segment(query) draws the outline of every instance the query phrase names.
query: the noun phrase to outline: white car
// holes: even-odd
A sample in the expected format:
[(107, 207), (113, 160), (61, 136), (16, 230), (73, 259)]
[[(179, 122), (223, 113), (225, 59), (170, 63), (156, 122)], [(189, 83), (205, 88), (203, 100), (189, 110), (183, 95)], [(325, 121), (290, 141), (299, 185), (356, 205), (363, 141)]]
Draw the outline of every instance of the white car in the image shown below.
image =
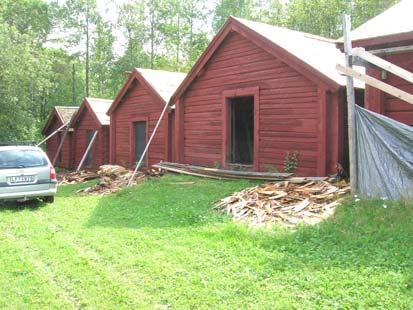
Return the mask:
[(56, 173), (54, 168), (47, 156), (39, 147), (31, 146), (0, 146), (0, 200), (26, 200), (34, 198), (39, 198), (48, 203), (53, 203), (55, 195), (57, 191), (57, 182)]

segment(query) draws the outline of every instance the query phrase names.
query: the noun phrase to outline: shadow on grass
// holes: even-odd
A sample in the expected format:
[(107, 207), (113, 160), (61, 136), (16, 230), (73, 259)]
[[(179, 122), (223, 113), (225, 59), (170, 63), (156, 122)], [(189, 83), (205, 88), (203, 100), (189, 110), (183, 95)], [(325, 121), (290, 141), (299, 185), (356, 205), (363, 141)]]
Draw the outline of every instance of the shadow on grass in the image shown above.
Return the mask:
[(47, 204), (38, 199), (32, 199), (34, 200), (29, 200), (20, 202), (14, 201), (0, 201), (0, 212), (5, 211), (10, 211), (17, 212), (25, 210), (36, 210), (46, 205)]
[(102, 197), (88, 222), (86, 226), (97, 226), (137, 228), (149, 227), (156, 228), (197, 226), (215, 222), (222, 222), (226, 218), (211, 209), (213, 202), (237, 190), (256, 184), (256, 182), (242, 181), (215, 181), (176, 175), (167, 175), (161, 178), (153, 178), (131, 188), (126, 188), (115, 194)]

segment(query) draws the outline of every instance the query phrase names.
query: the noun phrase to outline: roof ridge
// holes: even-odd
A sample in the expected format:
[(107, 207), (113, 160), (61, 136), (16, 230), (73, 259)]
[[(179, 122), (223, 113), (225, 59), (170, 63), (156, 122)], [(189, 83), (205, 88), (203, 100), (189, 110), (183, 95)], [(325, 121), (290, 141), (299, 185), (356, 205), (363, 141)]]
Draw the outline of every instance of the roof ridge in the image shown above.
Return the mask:
[(321, 41), (325, 41), (331, 43), (335, 43), (335, 39), (330, 38), (318, 35), (303, 31), (288, 28), (283, 26), (266, 23), (243, 18), (236, 17), (231, 15), (231, 17), (242, 22), (243, 21), (251, 22), (268, 26), (286, 31), (291, 32), (305, 36), (305, 37)]
[(57, 106), (57, 105), (53, 107), (58, 108), (67, 108), (76, 109), (80, 107), (76, 106), (59, 106), (61, 105)]
[(186, 74), (186, 72), (177, 71), (173, 71), (161, 69), (145, 68), (138, 67), (134, 67), (134, 69), (139, 70), (144, 70), (159, 71), (166, 72), (175, 73), (179, 73)]

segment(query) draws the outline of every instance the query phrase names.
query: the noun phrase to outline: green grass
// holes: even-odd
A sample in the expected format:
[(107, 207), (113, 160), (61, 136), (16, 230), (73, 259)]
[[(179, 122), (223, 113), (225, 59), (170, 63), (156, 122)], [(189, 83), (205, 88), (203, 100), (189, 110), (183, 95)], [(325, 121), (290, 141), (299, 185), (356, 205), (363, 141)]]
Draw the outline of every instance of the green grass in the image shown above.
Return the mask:
[[(234, 222), (212, 209), (213, 202), (235, 191), (254, 184), (247, 181), (214, 181), (174, 175), (152, 179), (114, 195), (101, 197), (76, 195), (76, 190), (89, 185), (61, 186), (54, 205), (35, 203), (19, 205), (8, 204), (0, 207), (0, 308), (12, 309), (79, 308), (102, 309), (210, 309), (355, 309), (413, 309), (413, 203), (389, 203), (386, 209), (380, 201), (363, 201), (355, 205), (351, 202), (339, 208), (335, 217), (317, 226), (302, 226), (293, 231), (276, 227), (255, 229)], [(191, 181), (195, 184), (178, 184)]]

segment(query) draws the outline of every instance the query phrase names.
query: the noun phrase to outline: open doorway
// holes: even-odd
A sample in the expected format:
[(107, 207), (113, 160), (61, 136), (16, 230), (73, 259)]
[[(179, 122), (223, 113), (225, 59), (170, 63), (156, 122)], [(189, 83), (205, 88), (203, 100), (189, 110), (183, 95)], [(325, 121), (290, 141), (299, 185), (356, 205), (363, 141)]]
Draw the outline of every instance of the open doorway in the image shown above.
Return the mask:
[(229, 129), (229, 162), (233, 164), (252, 165), (254, 162), (253, 153), (254, 155), (254, 96), (247, 96), (243, 97), (228, 98), (230, 116)]

